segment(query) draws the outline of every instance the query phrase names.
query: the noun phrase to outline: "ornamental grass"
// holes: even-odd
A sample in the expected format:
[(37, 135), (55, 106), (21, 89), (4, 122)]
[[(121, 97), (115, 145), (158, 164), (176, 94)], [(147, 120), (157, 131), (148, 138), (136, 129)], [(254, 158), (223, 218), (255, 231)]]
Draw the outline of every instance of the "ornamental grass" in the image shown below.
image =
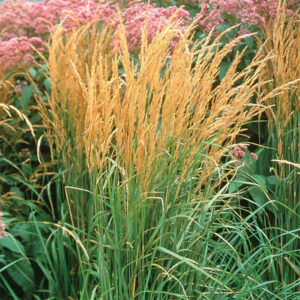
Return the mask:
[[(270, 98), (267, 103), (271, 108), (266, 111), (269, 130), (269, 134), (268, 145), (271, 149), (271, 158), (272, 160), (271, 171), (276, 177), (276, 188), (274, 197), (276, 201), (276, 213), (269, 218), (263, 221), (270, 226), (268, 233), (276, 243), (276, 248), (285, 250), (285, 255), (278, 256), (270, 271), (274, 277), (276, 289), (289, 284), (294, 285), (294, 291), (299, 293), (299, 265), (300, 253), (299, 249), (300, 207), (299, 203), (300, 183), (300, 74), (300, 42), (299, 27), (300, 23), (299, 14), (297, 14), (292, 17), (288, 18), (283, 14), (278, 14), (277, 18), (272, 27), (265, 27), (265, 34), (267, 41), (263, 47), (266, 54), (272, 56), (262, 74), (262, 80), (269, 80), (268, 84), (264, 86), (264, 89), (269, 91), (277, 87), (283, 87), (280, 93), (274, 97)], [(281, 283), (278, 285), (277, 280)]]
[(260, 51), (250, 65), (241, 72), (235, 71), (243, 54), (239, 52), (234, 59), (224, 79), (217, 83), (219, 68), (223, 58), (239, 43), (242, 38), (236, 38), (222, 48), (220, 42), (221, 36), (212, 42), (210, 37), (198, 42), (193, 43), (190, 38), (192, 26), (182, 35), (173, 52), (169, 51), (169, 44), (178, 36), (175, 27), (170, 25), (149, 44), (143, 33), (142, 44), (138, 59), (132, 60), (126, 42), (124, 27), (119, 28), (119, 41), (112, 50), (111, 34), (107, 29), (97, 32), (89, 27), (84, 27), (64, 38), (60, 29), (54, 35), (49, 50), (48, 72), (51, 83), (51, 94), (48, 98), (47, 106), (40, 107), (45, 127), (49, 130), (48, 134), (51, 147), (65, 154), (64, 159), (79, 163), (82, 159), (90, 172), (95, 168), (101, 171), (109, 161), (117, 159), (119, 167), (124, 171), (127, 177), (139, 174), (146, 189), (149, 183), (153, 166), (172, 146), (175, 157), (184, 151), (191, 151), (185, 162), (185, 170), (193, 162), (193, 156), (201, 147), (203, 155), (199, 170), (200, 185), (215, 171), (220, 160), (241, 130), (242, 125), (264, 108), (262, 104), (274, 94), (270, 93), (261, 96), (255, 106), (251, 101), (257, 91), (264, 83), (257, 79), (269, 57), (263, 58)]
[[(56, 181), (47, 186), (55, 190), (55, 198), (50, 196), (52, 215), (61, 216), (60, 223), (52, 223), (54, 238), (51, 242), (52, 249), (40, 264), (49, 282), (50, 290), (58, 297), (70, 297), (116, 299), (155, 299), (188, 298), (224, 299), (224, 295), (236, 295), (273, 296), (272, 290), (261, 288), (262, 275), (268, 267), (269, 259), (260, 260), (261, 250), (252, 246), (252, 239), (267, 244), (265, 236), (260, 234), (253, 213), (245, 219), (240, 213), (241, 209), (231, 202), (233, 195), (227, 193), (229, 173), (234, 169), (222, 161), (244, 124), (265, 108), (263, 104), (274, 95), (273, 90), (261, 95), (256, 104), (252, 102), (257, 90), (266, 84), (258, 79), (269, 58), (260, 51), (247, 68), (238, 72), (237, 67), (244, 53), (237, 53), (224, 78), (220, 82), (218, 78), (221, 61), (241, 41), (241, 37), (221, 46), (220, 37), (212, 41), (211, 36), (199, 42), (191, 42), (192, 24), (178, 40), (177, 23), (169, 23), (149, 44), (146, 37), (147, 21), (142, 34), (141, 49), (137, 58), (132, 56), (128, 50), (124, 25), (119, 25), (117, 43), (108, 28), (97, 29), (93, 24), (63, 36), (61, 29), (54, 34), (50, 45), (47, 72), (52, 86), (46, 102), (39, 98), (39, 107), (53, 159), (57, 165)], [(43, 246), (47, 252), (47, 245), (39, 232)], [(172, 51), (169, 46), (175, 38), (176, 44)], [(259, 264), (259, 271), (254, 273)]]

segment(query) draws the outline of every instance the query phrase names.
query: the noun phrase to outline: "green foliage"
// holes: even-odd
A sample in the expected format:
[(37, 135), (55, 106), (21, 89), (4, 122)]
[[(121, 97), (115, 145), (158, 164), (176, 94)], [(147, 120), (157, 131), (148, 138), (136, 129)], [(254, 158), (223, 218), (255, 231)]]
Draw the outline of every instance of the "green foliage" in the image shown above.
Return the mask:
[(16, 220), (20, 221), (20, 217), (12, 218), (7, 216), (11, 218), (7, 219), (9, 234), (7, 237), (0, 239), (0, 252), (2, 258), (0, 264), (0, 275), (2, 279), (5, 278), (0, 285), (0, 290), (2, 295), (6, 294), (5, 290), (9, 290), (11, 289), (16, 291), (16, 296), (13, 298), (20, 299), (32, 299), (34, 293), (37, 287), (36, 285), (38, 272), (37, 274), (35, 266), (35, 260), (39, 260), (42, 254), (42, 249), (37, 238), (33, 225), (27, 221), (13, 225)]
[[(7, 237), (0, 239), (0, 253), (1, 257), (0, 266), (0, 292), (1, 296), (6, 295), (4, 299), (11, 299), (8, 295), (11, 295), (12, 299), (31, 299), (37, 287), (36, 283), (39, 277), (39, 273), (35, 263), (31, 258), (39, 259), (42, 249), (38, 242), (37, 237), (32, 224), (28, 223), (31, 213), (42, 213), (42, 208), (30, 201), (37, 199), (37, 203), (43, 199), (40, 190), (44, 176), (36, 177), (40, 170), (36, 149), (36, 138), (41, 134), (42, 130), (40, 123), (41, 118), (36, 109), (34, 97), (36, 90), (33, 85), (29, 84), (30, 80), (27, 76), (20, 72), (14, 73), (14, 80), (20, 82), (19, 86), (22, 86), (22, 92), (16, 91), (12, 88), (9, 94), (9, 99), (2, 99), (0, 110), (0, 203), (0, 211), (4, 211), (5, 218), (3, 218), (9, 233)], [(29, 71), (38, 80), (43, 77), (38, 78), (38, 72), (31, 68)], [(48, 220), (48, 215), (43, 215), (43, 220)], [(14, 105), (12, 106), (6, 106), (6, 101)], [(44, 76), (40, 69), (40, 76)]]
[[(242, 196), (252, 199), (258, 206), (265, 206), (269, 201), (268, 195), (274, 195), (274, 188), (275, 184), (278, 184), (280, 180), (275, 176), (264, 173), (260, 166), (268, 161), (265, 153), (268, 152), (268, 149), (263, 148), (257, 151), (258, 160), (255, 160), (251, 155), (249, 150), (246, 150), (246, 154), (243, 158), (240, 164), (241, 164), (236, 176), (232, 182), (230, 183), (229, 190), (230, 193), (234, 193), (243, 190)], [(268, 209), (272, 209), (272, 206), (268, 207)]]

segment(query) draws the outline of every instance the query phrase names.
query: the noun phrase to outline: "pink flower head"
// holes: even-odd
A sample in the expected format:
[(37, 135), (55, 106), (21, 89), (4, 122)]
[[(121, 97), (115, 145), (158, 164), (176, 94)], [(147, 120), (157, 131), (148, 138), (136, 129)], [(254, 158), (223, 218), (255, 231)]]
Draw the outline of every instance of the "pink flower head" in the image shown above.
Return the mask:
[[(238, 160), (242, 160), (245, 155), (246, 155), (246, 150), (249, 148), (245, 145), (239, 145), (230, 151), (230, 155), (234, 158)], [(257, 154), (252, 152), (250, 153), (253, 159), (257, 160), (258, 158)]]
[[(167, 8), (158, 8), (153, 5), (149, 5), (142, 2), (140, 2), (131, 6), (125, 10), (121, 15), (125, 28), (129, 51), (134, 52), (141, 47), (141, 37), (142, 31), (145, 25), (145, 21), (147, 16), (147, 34), (148, 42), (152, 41), (156, 35), (157, 31), (162, 31), (167, 24), (171, 17), (174, 22), (181, 20), (181, 21), (177, 28), (180, 32), (184, 32), (186, 27), (192, 21), (187, 10), (174, 6), (170, 6)], [(180, 37), (179, 33), (175, 40), (171, 44), (171, 48), (174, 48)]]
[(23, 86), (21, 84), (17, 84), (16, 86), (15, 84), (14, 91), (16, 94), (21, 94), (23, 90)]
[(33, 56), (35, 52), (34, 48), (42, 52), (45, 48), (45, 43), (42, 39), (35, 37), (31, 38), (25, 37), (16, 37), (6, 41), (0, 41), (0, 70), (3, 69), (21, 65), (28, 65), (35, 62)]
[(233, 148), (230, 152), (231, 155), (235, 158), (239, 160), (240, 160), (244, 157), (246, 153), (245, 151), (247, 148), (247, 146), (243, 145), (238, 145), (240, 146), (236, 146), (234, 149)]
[(1, 219), (2, 216), (3, 218), (3, 214), (4, 213), (0, 212), (0, 238), (6, 237), (7, 235), (7, 233), (5, 231), (6, 226), (5, 224)]
[[(228, 14), (235, 16), (238, 23), (249, 25), (257, 25), (264, 26), (266, 22), (276, 18), (278, 11), (279, 0), (198, 0), (201, 5), (201, 12), (196, 15), (197, 23), (202, 26), (204, 32), (209, 32), (214, 26), (218, 26), (224, 22), (225, 15)], [(286, 12), (288, 16), (294, 14), (297, 9), (297, 0), (287, 0), (285, 5), (287, 9)], [(243, 31), (239, 32), (243, 34)]]
[(24, 0), (7, 0), (0, 4), (0, 30), (2, 38), (9, 39), (13, 37), (27, 36), (28, 37), (41, 36), (48, 38), (52, 28), (54, 26), (59, 22), (63, 21), (66, 30), (68, 30), (79, 24), (85, 24), (95, 19), (101, 19), (106, 22), (111, 22), (112, 18), (116, 11), (114, 6), (108, 4), (108, 1), (96, 0), (47, 0), (39, 2)]
[(32, 45), (40, 51), (46, 50), (45, 43), (50, 37), (50, 34), (55, 28), (58, 23), (62, 22), (65, 31), (69, 31), (81, 24), (86, 24), (94, 20), (101, 20), (108, 24), (113, 23), (116, 13), (115, 7), (104, 0), (47, 0), (39, 2), (24, 0), (6, 0), (0, 4), (0, 69), (9, 68), (19, 65), (27, 65), (35, 62), (33, 57), (34, 51)]
[(258, 160), (258, 157), (256, 153), (251, 152), (251, 156), (256, 160)]

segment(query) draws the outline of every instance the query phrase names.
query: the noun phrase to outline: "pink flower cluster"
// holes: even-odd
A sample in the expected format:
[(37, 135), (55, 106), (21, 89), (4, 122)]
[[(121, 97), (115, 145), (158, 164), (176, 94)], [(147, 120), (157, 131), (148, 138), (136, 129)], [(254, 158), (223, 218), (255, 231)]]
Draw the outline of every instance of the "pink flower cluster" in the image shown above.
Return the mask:
[[(133, 5), (126, 9), (121, 15), (124, 23), (128, 45), (129, 51), (135, 52), (141, 45), (141, 34), (143, 29), (145, 25), (146, 13), (148, 22), (147, 28), (148, 42), (150, 42), (155, 36), (157, 32), (162, 30), (166, 25), (169, 20), (173, 15), (172, 21), (177, 22), (175, 21), (181, 20), (181, 21), (177, 28), (180, 32), (184, 32), (185, 28), (189, 25), (192, 20), (189, 16), (189, 12), (187, 10), (174, 6), (170, 6), (166, 8), (160, 8), (140, 2)], [(180, 33), (171, 43), (170, 48), (174, 48), (180, 37)]]
[(8, 93), (12, 94), (21, 95), (25, 86), (28, 86), (28, 82), (24, 80), (22, 80), (22, 81), (18, 79), (19, 80), (16, 80), (13, 90), (12, 90)]
[[(68, 31), (74, 28), (80, 24), (85, 24), (93, 20), (98, 20), (115, 27), (120, 23), (116, 5), (109, 3), (108, 0), (46, 0), (42, 2), (31, 2), (27, 0), (6, 0), (0, 6), (0, 70), (5, 67), (9, 68), (15, 65), (21, 64), (25, 65), (33, 62), (33, 55), (34, 51), (30, 44), (41, 51), (43, 51), (44, 42), (50, 37), (50, 32), (54, 30), (59, 22), (63, 23), (64, 30)], [(184, 31), (184, 27), (190, 23), (189, 12), (183, 9), (179, 9), (175, 6), (171, 6), (167, 8), (159, 8), (154, 5), (148, 5), (142, 2), (129, 4), (134, 1), (127, 1), (128, 6), (124, 6), (121, 14), (125, 27), (130, 51), (135, 51), (141, 45), (141, 33), (145, 22), (146, 12), (148, 9), (148, 40), (151, 41), (154, 37), (157, 31), (162, 29), (166, 24), (173, 13), (178, 12), (174, 20), (183, 19), (178, 29)], [(174, 39), (172, 47), (177, 43)]]
[(75, 19), (80, 23), (86, 23), (91, 21), (96, 18), (104, 20), (109, 23), (113, 20), (112, 16), (114, 16), (116, 11), (113, 6), (110, 5), (101, 1), (93, 0), (47, 0), (40, 2), (33, 2), (26, 0), (5, 0), (0, 7), (0, 19), (1, 39), (9, 39), (17, 36), (36, 37), (34, 36), (46, 35), (48, 38), (48, 34), (57, 22), (64, 20), (64, 24), (67, 30), (78, 24), (73, 20)]
[[(177, 13), (173, 20), (181, 20), (177, 30), (184, 32), (186, 26), (192, 21), (187, 10), (174, 6), (170, 6), (166, 8), (158, 7), (154, 4), (147, 4), (138, 0), (127, 0), (124, 5), (122, 0), (45, 0), (40, 2), (25, 0), (6, 0), (0, 4), (0, 70), (20, 64), (29, 64), (33, 62), (33, 46), (41, 51), (45, 48), (45, 42), (49, 39), (51, 31), (55, 29), (59, 22), (63, 22), (64, 30), (68, 31), (81, 24), (85, 24), (93, 20), (101, 21), (116, 28), (120, 21), (116, 3), (122, 8), (121, 16), (125, 26), (129, 49), (131, 51), (135, 51), (141, 46), (141, 33), (145, 23), (146, 14), (148, 11), (148, 41), (152, 40), (158, 31), (164, 28), (173, 13)], [(215, 26), (222, 24), (227, 13), (236, 16), (238, 22), (255, 25), (263, 25), (267, 20), (276, 16), (278, 0), (179, 0), (177, 2), (194, 4), (198, 1), (201, 5), (201, 10), (195, 17), (202, 30), (207, 33)], [(287, 6), (296, 8), (298, 0), (287, 0)], [(180, 32), (177, 37), (172, 41), (171, 48), (175, 46), (180, 36)], [(288, 10), (289, 15), (294, 11)]]
[(85, 24), (95, 19), (100, 19), (107, 23), (112, 23), (117, 12), (114, 7), (96, 0), (46, 0), (42, 2), (33, 2), (25, 0), (7, 0), (0, 4), (0, 71), (6, 68), (10, 68), (16, 65), (27, 65), (34, 62), (34, 48), (42, 51), (46, 50), (45, 43), (50, 36), (50, 32), (56, 28), (58, 22), (63, 22), (65, 31), (70, 30), (79, 24)]
[[(198, 0), (198, 2), (202, 4), (201, 8), (201, 12), (196, 15), (195, 18), (198, 19), (198, 24), (203, 27), (203, 32), (209, 32), (213, 27), (224, 23), (224, 16), (227, 14), (234, 15), (239, 23), (250, 25), (259, 25), (264, 26), (267, 21), (276, 17), (278, 6), (278, 0)], [(296, 0), (287, 0), (287, 14), (290, 15), (295, 12), (291, 9), (296, 7)]]
[(14, 37), (7, 41), (0, 41), (0, 69), (10, 68), (16, 65), (27, 65), (35, 62), (33, 55), (35, 50), (35, 49), (41, 52), (45, 51), (45, 42), (41, 38), (37, 37), (33, 37), (27, 38), (29, 37)]
[[(54, 24), (58, 21), (62, 21), (64, 26), (65, 31), (71, 30), (76, 27), (80, 24), (86, 24), (94, 20), (101, 20), (107, 24), (113, 24), (115, 19), (116, 13), (116, 7), (107, 3), (103, 1), (91, 0), (47, 0), (38, 4), (43, 3), (37, 11), (38, 16), (37, 21), (43, 19), (50, 23), (51, 27), (48, 26), (47, 31), (51, 31), (55, 28)], [(41, 32), (45, 31), (45, 27), (40, 27)]]
[[(246, 150), (249, 148), (245, 145), (240, 145), (236, 147), (230, 151), (231, 156), (238, 160), (241, 160), (246, 154)], [(258, 159), (258, 157), (256, 153), (251, 152), (251, 156), (256, 160)]]
[(1, 213), (0, 211), (0, 238), (6, 237), (7, 235), (7, 233), (5, 231), (6, 226), (5, 224), (1, 219), (1, 218), (3, 215), (2, 211)]

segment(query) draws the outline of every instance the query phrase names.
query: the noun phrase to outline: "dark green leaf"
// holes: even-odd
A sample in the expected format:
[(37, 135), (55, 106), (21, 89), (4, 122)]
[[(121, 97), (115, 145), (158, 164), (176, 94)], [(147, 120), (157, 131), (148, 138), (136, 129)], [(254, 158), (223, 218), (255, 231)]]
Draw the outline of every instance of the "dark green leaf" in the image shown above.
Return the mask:
[(33, 85), (29, 85), (31, 86), (26, 86), (23, 88), (21, 100), (22, 100), (22, 108), (25, 109), (28, 107), (30, 99), (32, 95), (35, 91), (35, 89)]
[(17, 253), (24, 254), (24, 247), (19, 241), (14, 238), (10, 236), (6, 236), (8, 237), (2, 238), (0, 240), (0, 248), (6, 248), (13, 252)]
[(33, 124), (35, 124), (41, 120), (41, 118), (40, 114), (36, 113), (34, 114), (33, 115), (30, 119), (30, 122)]
[(32, 67), (30, 67), (29, 70), (30, 75), (34, 78), (32, 79), (35, 79), (37, 75), (37, 71)]
[(260, 185), (266, 190), (267, 188), (266, 181), (265, 177), (264, 177), (260, 175), (255, 174), (253, 177), (255, 178), (256, 182)]
[(13, 280), (14, 280), (16, 284), (18, 284), (26, 294), (30, 293), (34, 288), (34, 272), (29, 261), (24, 259), (25, 260), (19, 261), (7, 269), (8, 273)]
[(30, 164), (23, 164), (22, 163), (21, 168), (23, 172), (26, 176), (30, 176), (32, 173), (32, 169)]
[(43, 82), (44, 87), (46, 88), (47, 92), (49, 92), (51, 88), (51, 86), (50, 82), (48, 78), (46, 78)]
[(236, 181), (235, 181), (231, 183), (230, 183), (228, 191), (229, 193), (233, 193), (238, 191), (239, 187), (241, 187), (244, 183)]
[(267, 202), (268, 199), (263, 191), (260, 187), (255, 186), (250, 189), (249, 188), (249, 192), (254, 201), (258, 204), (262, 206), (263, 205)]
[(225, 77), (228, 70), (231, 64), (231, 62), (222, 62), (220, 66), (219, 79), (221, 80)]
[(24, 193), (17, 187), (11, 187), (10, 190), (11, 193), (13, 193), (13, 196), (19, 198), (24, 198)]
[(11, 234), (16, 237), (16, 236), (20, 236), (24, 241), (30, 241), (32, 239), (33, 235), (33, 234), (30, 229), (31, 226), (28, 224), (18, 224), (14, 226), (10, 231)]
[(7, 263), (5, 259), (5, 256), (4, 255), (0, 255), (0, 264), (2, 264), (6, 265)]
[(267, 183), (271, 185), (275, 185), (280, 184), (280, 179), (276, 176), (268, 176), (267, 178), (266, 176)]

